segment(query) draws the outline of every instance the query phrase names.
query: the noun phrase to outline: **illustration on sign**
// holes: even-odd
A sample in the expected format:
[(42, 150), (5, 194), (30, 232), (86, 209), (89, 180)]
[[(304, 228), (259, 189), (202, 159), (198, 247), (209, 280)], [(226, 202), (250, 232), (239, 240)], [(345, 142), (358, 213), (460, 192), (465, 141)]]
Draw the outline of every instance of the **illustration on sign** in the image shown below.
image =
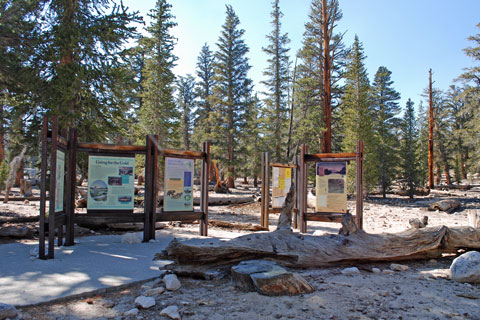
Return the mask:
[(119, 157), (99, 156), (89, 155), (88, 182), (88, 196), (87, 209), (134, 209), (134, 182), (135, 158), (131, 157)]
[(64, 185), (65, 163), (65, 153), (57, 149), (56, 164), (56, 178), (55, 201), (55, 212), (62, 212), (64, 208)]
[(331, 212), (346, 213), (347, 207), (346, 176), (347, 169), (346, 166), (346, 162), (317, 162), (316, 167), (316, 212)]
[(165, 157), (165, 182), (164, 211), (193, 211), (193, 178), (194, 160), (190, 159), (185, 159), (171, 158)]
[(282, 207), (283, 203), (291, 185), (291, 168), (277, 167), (273, 166), (272, 169), (273, 184), (272, 193), (272, 208), (278, 208)]

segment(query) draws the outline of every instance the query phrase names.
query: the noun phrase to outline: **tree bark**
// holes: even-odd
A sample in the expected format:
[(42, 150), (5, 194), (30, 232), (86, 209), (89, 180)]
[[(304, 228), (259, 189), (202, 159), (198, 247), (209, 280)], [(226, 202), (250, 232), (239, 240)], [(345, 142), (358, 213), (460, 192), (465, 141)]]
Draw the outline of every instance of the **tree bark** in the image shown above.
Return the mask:
[(166, 259), (175, 260), (177, 265), (184, 267), (188, 265), (194, 266), (205, 265), (214, 267), (231, 265), (244, 260), (259, 259), (267, 259), (275, 261), (288, 267), (298, 268), (321, 267), (335, 266), (356, 263), (368, 263), (380, 261), (397, 261), (417, 259), (426, 259), (440, 257), (442, 253), (454, 253), (459, 249), (480, 249), (480, 230), (469, 227), (458, 227), (452, 228), (440, 226), (418, 229), (410, 229), (397, 234), (369, 234), (357, 228), (350, 214), (345, 214), (340, 235), (315, 236), (283, 230), (265, 233), (249, 234), (230, 240), (212, 239), (194, 239), (185, 241), (173, 240), (162, 254), (157, 254), (155, 259)]

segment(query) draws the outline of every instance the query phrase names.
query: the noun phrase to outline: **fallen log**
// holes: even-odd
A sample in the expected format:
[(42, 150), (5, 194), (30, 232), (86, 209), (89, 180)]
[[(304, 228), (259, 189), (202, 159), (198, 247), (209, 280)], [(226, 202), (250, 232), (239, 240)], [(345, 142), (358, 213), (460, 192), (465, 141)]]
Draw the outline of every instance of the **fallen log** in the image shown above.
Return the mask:
[(444, 211), (448, 213), (451, 213), (456, 209), (460, 207), (460, 203), (458, 200), (452, 199), (446, 199), (448, 200), (443, 200), (435, 202), (430, 205), (428, 209), (430, 211), (434, 211), (438, 210), (440, 211)]
[(480, 230), (468, 227), (459, 227), (451, 228), (444, 226), (440, 226), (418, 229), (412, 229), (396, 234), (369, 234), (357, 228), (350, 214), (346, 214), (342, 222), (342, 233), (337, 235), (314, 236), (285, 230), (244, 235), (230, 240), (212, 239), (194, 239), (183, 241), (174, 239), (162, 253), (156, 254), (155, 259), (164, 259), (173, 260), (185, 270), (188, 264), (193, 267), (204, 265), (213, 267), (231, 265), (244, 260), (261, 259), (272, 260), (287, 267), (298, 268), (323, 267), (359, 263), (367, 263), (381, 261), (398, 261), (416, 259), (427, 259), (440, 257), (442, 253), (454, 253), (459, 249), (480, 249)]
[(259, 225), (255, 225), (250, 223), (230, 222), (221, 221), (217, 220), (209, 220), (208, 222), (209, 226), (230, 229), (235, 229), (240, 230), (257, 232), (258, 231), (268, 231), (269, 229), (265, 227)]

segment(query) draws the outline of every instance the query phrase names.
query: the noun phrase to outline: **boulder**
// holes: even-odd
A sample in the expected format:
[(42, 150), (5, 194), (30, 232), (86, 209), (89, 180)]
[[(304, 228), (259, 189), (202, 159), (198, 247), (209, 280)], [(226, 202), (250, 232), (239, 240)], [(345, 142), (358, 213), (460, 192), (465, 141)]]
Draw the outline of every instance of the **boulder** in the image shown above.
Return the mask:
[(290, 295), (294, 295), (313, 292), (314, 290), (299, 274), (290, 272), (270, 261), (258, 260), (242, 261), (239, 265), (232, 267), (232, 276), (236, 286), (246, 291), (256, 291), (261, 294), (271, 296)]
[(9, 318), (15, 318), (17, 315), (17, 311), (15, 307), (13, 305), (0, 303), (0, 320), (6, 319)]
[(163, 280), (165, 284), (167, 290), (174, 291), (180, 288), (181, 287), (181, 283), (180, 282), (175, 274), (168, 274), (164, 276)]
[(144, 296), (153, 296), (162, 294), (165, 290), (165, 288), (163, 287), (157, 287), (155, 288), (148, 289), (144, 292)]
[(135, 299), (135, 305), (137, 308), (146, 309), (153, 307), (156, 303), (154, 298), (150, 297), (142, 296), (140, 296)]
[(454, 260), (451, 265), (450, 270), (452, 280), (459, 282), (465, 283), (480, 284), (480, 252), (474, 251), (470, 251), (461, 255)]
[(176, 305), (171, 305), (161, 310), (160, 315), (162, 316), (166, 316), (171, 319), (177, 320), (181, 320), (181, 319), (178, 308)]

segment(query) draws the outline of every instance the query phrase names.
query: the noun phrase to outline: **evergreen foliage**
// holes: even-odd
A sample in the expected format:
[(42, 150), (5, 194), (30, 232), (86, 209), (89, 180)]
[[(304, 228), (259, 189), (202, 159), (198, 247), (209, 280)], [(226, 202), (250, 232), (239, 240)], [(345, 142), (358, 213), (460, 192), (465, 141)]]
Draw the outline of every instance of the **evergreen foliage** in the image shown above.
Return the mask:
[(228, 169), (228, 188), (234, 187), (235, 170), (235, 166), (239, 164), (239, 158), (237, 153), (240, 146), (240, 133), (246, 121), (245, 116), (252, 98), (248, 96), (251, 91), (252, 81), (246, 76), (250, 67), (246, 54), (250, 51), (242, 38), (245, 31), (239, 28), (240, 22), (231, 5), (226, 5), (226, 18), (222, 28), (221, 34), (217, 43), (218, 50), (215, 54), (214, 71), (215, 75), (214, 78), (215, 83), (211, 100), (213, 109), (215, 113), (214, 117), (215, 125), (212, 136), (214, 143), (213, 151), (215, 155)]
[[(378, 181), (378, 161), (375, 150), (378, 144), (378, 139), (374, 132), (374, 121), (373, 123), (374, 111), (371, 96), (371, 90), (366, 69), (364, 64), (365, 56), (363, 50), (363, 46), (356, 35), (353, 45), (347, 57), (347, 65), (346, 65), (344, 94), (341, 113), (342, 125), (344, 132), (344, 136), (342, 142), (343, 151), (348, 152), (355, 152), (357, 140), (364, 141), (364, 185), (367, 191), (371, 191)], [(351, 184), (355, 181), (354, 176), (355, 171), (352, 167), (349, 171), (349, 180)]]
[(191, 146), (192, 125), (193, 120), (192, 111), (195, 107), (195, 92), (194, 94), (195, 81), (192, 75), (188, 74), (186, 77), (179, 76), (177, 80), (177, 105), (182, 115), (181, 118), (182, 146), (186, 150), (190, 150)]
[(176, 108), (173, 94), (175, 82), (175, 76), (172, 70), (175, 65), (177, 58), (173, 53), (173, 51), (176, 40), (170, 33), (171, 28), (175, 27), (174, 17), (171, 13), (171, 5), (165, 0), (157, 0), (155, 8), (150, 11), (151, 23), (146, 29), (151, 36), (140, 39), (140, 43), (144, 49), (145, 53), (145, 62), (142, 74), (142, 91), (140, 95), (142, 99), (142, 105), (139, 111), (140, 124), (144, 134), (149, 133), (159, 135), (159, 144), (161, 147), (178, 146), (179, 113)]
[(406, 107), (401, 125), (400, 158), (401, 176), (404, 181), (407, 192), (411, 200), (414, 196), (415, 190), (419, 183), (418, 172), (418, 164), (416, 152), (418, 145), (418, 131), (416, 123), (414, 108), (414, 103), (409, 99), (406, 104)]
[(289, 89), (289, 59), (287, 46), (290, 41), (287, 34), (282, 34), (280, 20), (283, 15), (279, 7), (279, 0), (274, 0), (273, 5), (273, 9), (271, 13), (273, 30), (266, 37), (269, 42), (267, 47), (262, 48), (265, 53), (269, 56), (267, 67), (263, 74), (268, 80), (261, 81), (267, 89), (264, 100), (265, 109), (264, 111), (265, 133), (266, 138), (270, 141), (269, 146), (271, 145), (272, 159), (277, 162), (283, 161), (282, 152), (282, 147), (285, 141), (288, 117), (288, 104), (287, 93)]
[(391, 72), (386, 67), (382, 66), (376, 72), (372, 87), (372, 97), (374, 120), (374, 129), (378, 138), (375, 150), (379, 165), (378, 169), (379, 179), (379, 183), (383, 196), (385, 199), (387, 190), (390, 186), (395, 175), (398, 164), (398, 140), (396, 135), (396, 131), (399, 126), (399, 119), (395, 117), (399, 114), (400, 108), (397, 101), (400, 99), (400, 94), (392, 87), (393, 83), (391, 79)]

